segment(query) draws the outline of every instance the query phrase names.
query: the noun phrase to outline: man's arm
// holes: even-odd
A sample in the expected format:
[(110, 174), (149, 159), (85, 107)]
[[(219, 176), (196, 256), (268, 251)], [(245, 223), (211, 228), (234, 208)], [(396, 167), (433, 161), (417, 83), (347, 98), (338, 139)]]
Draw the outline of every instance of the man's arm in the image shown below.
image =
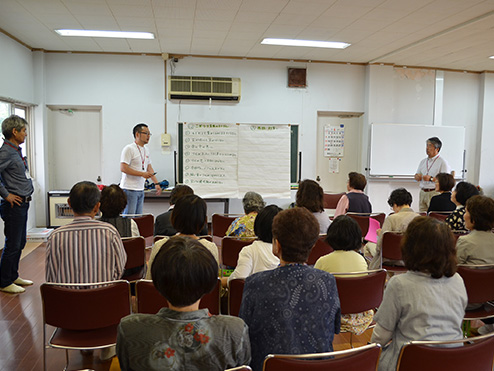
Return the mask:
[(141, 171), (132, 169), (127, 163), (121, 162), (120, 165), (120, 171), (128, 175), (134, 176), (138, 176), (142, 177), (146, 179), (151, 177), (152, 175), (153, 174), (148, 171)]
[(151, 174), (150, 177), (154, 183), (155, 185), (156, 190), (156, 194), (159, 195), (161, 194), (162, 190), (159, 184), (158, 180), (155, 175), (156, 173), (153, 168), (151, 164), (149, 164), (147, 169), (149, 174)]

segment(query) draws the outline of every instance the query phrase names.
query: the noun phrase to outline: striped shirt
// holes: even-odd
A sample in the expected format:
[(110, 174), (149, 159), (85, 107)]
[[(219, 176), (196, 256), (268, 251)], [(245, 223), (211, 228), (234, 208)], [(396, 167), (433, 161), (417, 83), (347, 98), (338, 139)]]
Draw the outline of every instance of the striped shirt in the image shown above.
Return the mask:
[(122, 276), (127, 257), (120, 236), (115, 228), (108, 223), (95, 220), (85, 217), (75, 217), (73, 222), (54, 231), (48, 239), (46, 257), (46, 281), (60, 283), (92, 283), (116, 280)]

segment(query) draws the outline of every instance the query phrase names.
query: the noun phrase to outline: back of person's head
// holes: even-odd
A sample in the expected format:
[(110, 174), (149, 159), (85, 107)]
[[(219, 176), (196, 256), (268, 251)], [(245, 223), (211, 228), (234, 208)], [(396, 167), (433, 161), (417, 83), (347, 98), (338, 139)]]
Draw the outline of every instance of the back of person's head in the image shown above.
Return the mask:
[(19, 132), (25, 127), (27, 126), (27, 121), (21, 117), (16, 115), (12, 115), (3, 120), (2, 125), (2, 133), (4, 137), (8, 140), (12, 138), (13, 134), (13, 130), (15, 129)]
[(439, 186), (439, 190), (444, 192), (448, 192), (452, 190), (455, 184), (455, 180), (453, 176), (451, 174), (445, 173), (438, 173), (435, 178), (437, 179)]
[(395, 205), (399, 207), (400, 206), (405, 206), (403, 205), (409, 206), (411, 205), (413, 201), (412, 196), (405, 188), (399, 188), (394, 190), (393, 190), (388, 199), (388, 203), (392, 208), (394, 204)]
[(199, 233), (207, 222), (207, 204), (202, 198), (196, 195), (188, 195), (178, 199), (173, 209), (171, 216), (171, 221), (174, 228), (180, 233), (190, 235), (195, 235)]
[(281, 247), (282, 253), (282, 258), (285, 262), (296, 263), (306, 263), (312, 248), (319, 236), (319, 223), (313, 214), (305, 208), (299, 207), (281, 211), (274, 217), (272, 230), (273, 239), (277, 240)]
[(468, 199), (472, 197), (472, 196), (479, 195), (479, 191), (477, 187), (470, 183), (466, 182), (460, 182), (456, 185), (455, 192), (456, 192), (455, 197), (457, 202), (464, 206), (465, 206)]
[(176, 236), (171, 238), (163, 245), (153, 261), (151, 268), (152, 279), (155, 287), (166, 299), (171, 304), (176, 307), (184, 307), (195, 303), (204, 295), (212, 291), (217, 283), (218, 271), (218, 265), (212, 254), (199, 241), (189, 238)]
[(432, 144), (437, 149), (440, 151), (442, 144), (441, 140), (437, 137), (432, 137), (428, 139), (427, 142)]
[(347, 251), (360, 249), (362, 246), (362, 234), (361, 229), (357, 222), (352, 218), (346, 215), (341, 215), (336, 217), (328, 228), (327, 233), (326, 242), (335, 250), (347, 250)]
[(139, 123), (133, 127), (133, 133), (134, 139), (138, 133), (142, 132), (143, 128), (148, 128), (148, 125), (144, 123)]
[(187, 195), (191, 195), (195, 193), (194, 192), (192, 188), (186, 185), (183, 185), (179, 184), (181, 185), (176, 185), (173, 189), (170, 194), (170, 205), (175, 205), (178, 199)]
[(350, 172), (348, 175), (348, 181), (350, 188), (363, 191), (365, 188), (367, 183), (366, 179), (364, 175), (356, 172)]
[(261, 195), (255, 192), (248, 191), (244, 196), (242, 201), (245, 214), (248, 214), (252, 212), (259, 212), (264, 208), (265, 204), (265, 203)]
[(413, 219), (408, 226), (404, 235), (401, 248), (403, 259), (408, 270), (422, 272), (430, 273), (433, 278), (450, 277), (454, 275), (457, 263), (455, 241), (453, 234), (447, 224), (430, 217), (422, 216)]
[(100, 208), (103, 217), (108, 218), (113, 218), (118, 217), (125, 208), (127, 204), (127, 198), (125, 193), (117, 184), (112, 184), (112, 185), (104, 187), (101, 193), (100, 203)]
[(88, 181), (82, 181), (75, 184), (70, 191), (69, 195), (70, 205), (74, 212), (78, 214), (90, 213), (98, 203), (100, 201), (101, 193), (95, 183)]
[(470, 215), (470, 220), (473, 225), (475, 230), (486, 231), (491, 231), (494, 227), (494, 201), (492, 198), (485, 196), (477, 195), (470, 197), (466, 203), (466, 209)]
[(323, 201), (324, 197), (324, 191), (316, 181), (308, 179), (304, 179), (299, 185), (298, 190), (296, 194), (296, 205), (299, 207), (303, 207), (307, 208), (310, 212), (320, 212), (324, 211), (324, 205)]
[(272, 243), (273, 236), (272, 231), (272, 226), (274, 218), (279, 212), (283, 210), (276, 205), (269, 205), (264, 208), (257, 216), (254, 223), (254, 231), (256, 236), (262, 241), (268, 243)]

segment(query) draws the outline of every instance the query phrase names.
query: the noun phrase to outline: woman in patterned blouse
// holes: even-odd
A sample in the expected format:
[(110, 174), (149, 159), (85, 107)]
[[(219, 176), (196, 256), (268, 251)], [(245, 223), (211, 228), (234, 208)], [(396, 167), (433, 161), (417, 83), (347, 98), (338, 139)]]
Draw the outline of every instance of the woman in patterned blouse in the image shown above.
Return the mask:
[(467, 231), (464, 220), (465, 207), (467, 200), (471, 197), (479, 194), (479, 190), (473, 184), (466, 182), (459, 182), (455, 189), (452, 193), (451, 200), (457, 205), (457, 209), (450, 215), (446, 218), (446, 222), (451, 229), (455, 231)]
[(242, 200), (244, 209), (245, 215), (234, 220), (226, 232), (226, 236), (243, 237), (255, 237), (254, 226), (255, 219), (257, 215), (264, 207), (265, 203), (261, 195), (255, 192), (247, 192)]

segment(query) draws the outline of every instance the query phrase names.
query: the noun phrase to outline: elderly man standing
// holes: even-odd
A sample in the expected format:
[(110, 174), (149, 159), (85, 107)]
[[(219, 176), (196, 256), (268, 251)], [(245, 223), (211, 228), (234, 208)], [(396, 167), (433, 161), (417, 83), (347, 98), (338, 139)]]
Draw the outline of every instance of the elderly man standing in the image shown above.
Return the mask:
[(144, 198), (144, 184), (146, 179), (151, 178), (155, 185), (157, 195), (161, 194), (161, 189), (150, 161), (149, 151), (144, 146), (149, 143), (151, 135), (149, 127), (144, 123), (139, 123), (133, 128), (134, 142), (124, 147), (121, 156), (120, 168), (122, 175), (120, 186), (127, 195), (127, 205), (122, 214), (142, 214)]
[(19, 146), (24, 142), (27, 135), (26, 130), (27, 122), (19, 116), (13, 115), (4, 120), (2, 124), (2, 133), (5, 139), (0, 151), (0, 195), (2, 199), (0, 205), (0, 213), (4, 223), (5, 244), (0, 263), (0, 291), (11, 293), (21, 293), (26, 290), (21, 286), (33, 285), (32, 281), (20, 278), (18, 272), (20, 256), (26, 242), (26, 229), (29, 205), (33, 191), (33, 185), (29, 172), (26, 158), (22, 156), (22, 150)]
[(439, 152), (442, 146), (442, 143), (440, 139), (436, 137), (432, 137), (427, 140), (426, 149), (427, 157), (421, 161), (415, 175), (415, 180), (420, 182), (420, 187), (421, 189), (419, 199), (419, 212), (427, 212), (431, 198), (440, 193), (435, 191), (435, 176), (439, 173), (451, 173), (454, 177), (454, 173), (451, 169), (446, 160), (439, 156)]

